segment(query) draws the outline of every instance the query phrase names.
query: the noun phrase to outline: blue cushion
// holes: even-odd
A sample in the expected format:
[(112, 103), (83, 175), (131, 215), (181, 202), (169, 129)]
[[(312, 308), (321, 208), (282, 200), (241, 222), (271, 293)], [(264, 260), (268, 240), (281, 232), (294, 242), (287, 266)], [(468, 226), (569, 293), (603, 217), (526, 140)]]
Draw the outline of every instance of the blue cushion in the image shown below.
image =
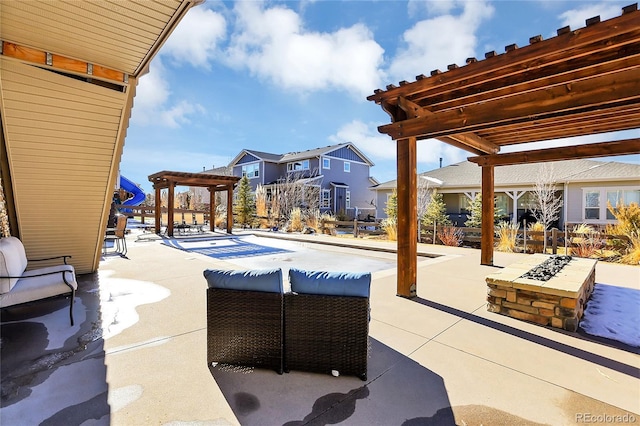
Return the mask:
[(291, 291), (296, 293), (330, 295), (348, 296), (369, 297), (370, 291), (371, 273), (330, 272), (318, 271), (308, 271), (291, 268), (289, 271), (289, 278), (291, 285)]
[(249, 270), (245, 271), (225, 270), (204, 270), (204, 275), (210, 288), (227, 289), (268, 292), (277, 293), (283, 293), (283, 287), (282, 272), (280, 268), (268, 270)]

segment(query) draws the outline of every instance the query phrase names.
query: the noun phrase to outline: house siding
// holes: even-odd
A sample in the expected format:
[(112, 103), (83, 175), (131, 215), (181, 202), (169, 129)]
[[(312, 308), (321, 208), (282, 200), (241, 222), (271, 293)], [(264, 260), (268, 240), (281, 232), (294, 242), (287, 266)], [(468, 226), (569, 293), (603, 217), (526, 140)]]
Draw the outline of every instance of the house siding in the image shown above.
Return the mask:
[[(608, 224), (615, 223), (615, 220), (608, 220), (606, 217), (606, 189), (613, 190), (617, 189), (628, 190), (636, 190), (640, 189), (640, 181), (633, 182), (625, 181), (612, 181), (608, 182), (589, 182), (587, 183), (581, 182), (567, 184), (567, 197), (565, 204), (567, 211), (566, 222), (570, 225), (579, 223), (598, 224)], [(585, 219), (584, 214), (584, 203), (583, 196), (585, 190), (599, 190), (603, 191), (600, 200), (600, 219)]]
[(349, 147), (342, 147), (342, 148), (332, 151), (328, 153), (324, 154), (324, 156), (334, 158), (351, 161), (358, 162), (365, 162), (354, 150)]
[(252, 155), (247, 153), (243, 157), (238, 160), (237, 165), (241, 165), (254, 162), (260, 161), (260, 159)]

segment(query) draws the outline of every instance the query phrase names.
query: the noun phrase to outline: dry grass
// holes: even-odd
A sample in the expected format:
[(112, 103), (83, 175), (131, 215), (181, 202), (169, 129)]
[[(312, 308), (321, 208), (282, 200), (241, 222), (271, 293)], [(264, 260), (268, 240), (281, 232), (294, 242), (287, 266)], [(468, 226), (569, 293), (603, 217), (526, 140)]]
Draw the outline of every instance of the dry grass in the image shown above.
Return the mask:
[(454, 246), (456, 247), (461, 245), (463, 241), (464, 236), (463, 231), (453, 226), (448, 227), (444, 227), (438, 235), (439, 240), (446, 246)]
[(221, 228), (226, 228), (227, 224), (227, 222), (226, 211), (224, 214), (220, 213), (217, 213), (215, 217), (215, 221), (214, 223), (216, 227)]
[(290, 212), (289, 225), (287, 228), (287, 232), (302, 232), (304, 227), (303, 224), (303, 217), (302, 212), (300, 208), (295, 208)]
[(633, 265), (640, 265), (640, 205), (637, 203), (630, 203), (629, 205), (619, 204), (614, 208), (608, 202), (608, 209), (616, 218), (618, 222), (614, 225), (608, 225), (605, 232), (610, 235), (623, 235), (629, 237), (629, 242), (625, 251), (625, 254), (621, 256), (620, 261), (622, 263)]
[[(544, 239), (543, 233), (538, 235), (530, 235), (528, 238), (533, 241), (539, 243), (535, 245), (531, 245), (531, 251), (535, 253), (541, 253), (544, 251), (544, 247), (543, 243)], [(539, 222), (530, 223), (527, 227), (527, 232), (537, 232), (544, 233), (544, 225)]]
[(497, 226), (498, 242), (496, 250), (506, 252), (516, 252), (517, 235), (519, 228), (519, 224), (515, 223), (507, 222), (500, 222)]
[(267, 202), (266, 191), (262, 185), (258, 185), (256, 189), (255, 195), (256, 207), (256, 216), (258, 216), (258, 227), (264, 229), (269, 227), (269, 220), (267, 219), (268, 213)]
[(630, 233), (629, 237), (631, 241), (631, 244), (627, 254), (624, 255), (620, 260), (621, 263), (632, 265), (640, 265), (640, 230), (636, 229)]
[(575, 234), (580, 234), (580, 236), (575, 236), (571, 238), (572, 245), (571, 250), (571, 254), (578, 257), (587, 258), (595, 256), (598, 251), (602, 249), (603, 245), (602, 238), (600, 238), (600, 234), (592, 227), (586, 224), (581, 224), (573, 227), (572, 232)]
[(391, 218), (388, 218), (383, 220), (381, 224), (381, 228), (383, 229), (386, 234), (389, 241), (397, 241), (397, 223), (395, 219)]

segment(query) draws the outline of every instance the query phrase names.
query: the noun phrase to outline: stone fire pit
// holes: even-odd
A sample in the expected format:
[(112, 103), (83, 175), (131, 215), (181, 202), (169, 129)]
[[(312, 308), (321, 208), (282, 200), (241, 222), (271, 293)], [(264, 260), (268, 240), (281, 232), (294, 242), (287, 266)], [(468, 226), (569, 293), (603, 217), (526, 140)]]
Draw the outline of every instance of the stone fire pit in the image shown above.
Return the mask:
[[(519, 319), (576, 332), (587, 301), (594, 289), (596, 260), (573, 257), (569, 260), (543, 254), (534, 254), (519, 262), (511, 265), (486, 277), (488, 297), (487, 311), (503, 314)], [(554, 274), (546, 274), (545, 261), (550, 264)], [(535, 277), (535, 279), (524, 277)]]

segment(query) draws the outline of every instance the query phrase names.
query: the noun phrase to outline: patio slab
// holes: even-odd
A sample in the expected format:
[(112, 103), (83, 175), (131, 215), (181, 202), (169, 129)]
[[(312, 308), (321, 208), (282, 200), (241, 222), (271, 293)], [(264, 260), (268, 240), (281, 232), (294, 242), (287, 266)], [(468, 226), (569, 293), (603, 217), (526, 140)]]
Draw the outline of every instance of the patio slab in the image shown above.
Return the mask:
[[(636, 349), (604, 339), (543, 327), (485, 312), (485, 276), (521, 259), (519, 254), (495, 252), (495, 267), (479, 265), (480, 251), (420, 244), (419, 251), (441, 257), (420, 257), (418, 267), (418, 297), (412, 300), (396, 297), (395, 268), (383, 267), (373, 273), (370, 334), (371, 348), (368, 381), (295, 371), (281, 376), (268, 370), (234, 371), (210, 369), (206, 364), (205, 281), (201, 272), (207, 268), (242, 269), (258, 259), (229, 262), (164, 246), (158, 241), (135, 241), (137, 235), (130, 235), (128, 258), (106, 257), (97, 274), (82, 277), (75, 311), (78, 327), (69, 327), (65, 300), (2, 312), (2, 406), (0, 424), (14, 424), (20, 413), (27, 413), (34, 424), (76, 424), (109, 425), (159, 424), (263, 425), (278, 424), (459, 424), (577, 424), (580, 413), (632, 415), (640, 422), (640, 357)], [(598, 282), (640, 290), (640, 268), (597, 263)], [(347, 270), (364, 264), (357, 261), (368, 252), (315, 246), (332, 236), (292, 236), (311, 248), (334, 254), (336, 268)], [(348, 241), (368, 249), (384, 249), (384, 255), (393, 257), (393, 243), (358, 239)], [(272, 266), (300, 265), (306, 260), (294, 258)]]

